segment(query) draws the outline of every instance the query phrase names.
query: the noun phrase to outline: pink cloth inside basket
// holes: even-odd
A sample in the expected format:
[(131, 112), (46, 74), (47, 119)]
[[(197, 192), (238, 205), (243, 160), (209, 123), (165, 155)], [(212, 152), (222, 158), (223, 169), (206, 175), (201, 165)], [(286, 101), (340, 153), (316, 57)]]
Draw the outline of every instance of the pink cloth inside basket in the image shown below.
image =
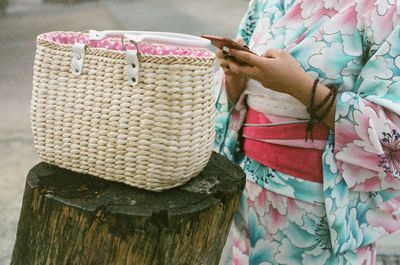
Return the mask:
[[(99, 41), (89, 41), (88, 34), (84, 33), (79, 36), (79, 34), (75, 32), (50, 32), (41, 35), (40, 38), (53, 42), (60, 44), (64, 44), (71, 45), (76, 42), (78, 37), (80, 43), (85, 43), (91, 48), (100, 48), (110, 50), (120, 51), (124, 51), (121, 39), (113, 37), (104, 39)], [(213, 56), (211, 52), (205, 49), (193, 49), (181, 47), (177, 47), (164, 45), (157, 45), (149, 43), (139, 43), (139, 49), (142, 54), (155, 55), (162, 55), (166, 56), (169, 55), (182, 56), (209, 57)], [(136, 50), (136, 46), (126, 41), (124, 42), (125, 50)]]

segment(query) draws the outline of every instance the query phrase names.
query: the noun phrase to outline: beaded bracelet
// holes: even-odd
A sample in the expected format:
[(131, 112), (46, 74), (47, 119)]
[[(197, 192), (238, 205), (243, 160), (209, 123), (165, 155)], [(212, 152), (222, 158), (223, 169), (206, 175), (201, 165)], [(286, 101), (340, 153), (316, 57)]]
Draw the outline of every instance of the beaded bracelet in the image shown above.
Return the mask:
[(308, 136), (310, 136), (310, 137), (313, 142), (312, 131), (313, 127), (315, 118), (314, 105), (316, 90), (317, 86), (319, 82), (319, 78), (316, 78), (314, 81), (312, 88), (311, 95), (310, 103), (308, 108), (307, 109), (308, 114), (309, 112), (310, 118), (308, 121), (306, 128), (306, 136), (305, 140), (307, 141), (308, 140)]
[(315, 116), (319, 121), (323, 121), (328, 115), (331, 109), (336, 101), (337, 93), (338, 93), (338, 89), (335, 87), (331, 88), (330, 89), (330, 94), (332, 94), (332, 97), (327, 108), (325, 110), (322, 115), (318, 117), (316, 114)]
[[(315, 107), (314, 108), (315, 96), (316, 92), (319, 81), (319, 78), (316, 78), (314, 81), (311, 93), (311, 97), (309, 106), (307, 109), (308, 113), (310, 114), (310, 118), (307, 124), (306, 129), (306, 140), (307, 142), (309, 136), (312, 141), (313, 141), (312, 132), (315, 120), (319, 121), (320, 122), (324, 120), (328, 115), (331, 109), (336, 101), (338, 90), (336, 87), (330, 88), (330, 90), (327, 96)], [(329, 105), (325, 109), (321, 116), (316, 116), (316, 112), (325, 106), (328, 101), (329, 101)]]

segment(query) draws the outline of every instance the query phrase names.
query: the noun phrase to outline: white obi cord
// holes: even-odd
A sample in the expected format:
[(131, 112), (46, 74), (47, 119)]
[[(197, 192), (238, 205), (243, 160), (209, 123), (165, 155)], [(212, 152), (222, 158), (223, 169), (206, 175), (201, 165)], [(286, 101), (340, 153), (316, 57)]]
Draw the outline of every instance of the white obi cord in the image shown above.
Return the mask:
[(247, 106), (259, 112), (266, 114), (295, 118), (304, 119), (309, 119), (309, 115), (307, 112), (307, 108), (299, 101), (295, 98), (287, 94), (274, 91), (270, 89), (264, 87), (257, 81), (250, 79), (247, 83), (247, 87), (244, 92), (247, 96)]

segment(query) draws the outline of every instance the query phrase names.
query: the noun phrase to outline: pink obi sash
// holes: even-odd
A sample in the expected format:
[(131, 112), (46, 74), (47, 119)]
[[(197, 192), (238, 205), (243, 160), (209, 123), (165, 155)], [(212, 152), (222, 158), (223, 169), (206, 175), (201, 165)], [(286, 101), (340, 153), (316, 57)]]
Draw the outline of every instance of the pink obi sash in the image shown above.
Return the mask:
[(243, 127), (244, 147), (244, 152), (247, 156), (264, 165), (281, 172), (306, 180), (322, 183), (322, 155), (326, 142), (328, 134), (328, 127), (322, 123), (315, 123), (312, 131), (313, 141), (309, 140), (305, 142), (306, 136), (306, 132), (307, 120), (297, 120), (293, 121), (276, 123), (271, 121), (275, 116), (268, 116), (253, 109), (248, 109), (245, 123)]

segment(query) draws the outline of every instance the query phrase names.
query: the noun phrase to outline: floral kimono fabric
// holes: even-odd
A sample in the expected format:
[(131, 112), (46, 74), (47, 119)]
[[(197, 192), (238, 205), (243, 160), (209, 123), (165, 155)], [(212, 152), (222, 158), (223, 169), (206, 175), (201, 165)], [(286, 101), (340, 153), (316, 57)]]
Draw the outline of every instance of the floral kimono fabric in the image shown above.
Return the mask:
[(307, 73), (314, 77), (319, 77), (324, 85), (337, 87), (339, 91), (336, 105), (335, 128), (330, 131), (322, 156), (322, 183), (304, 180), (258, 163), (245, 155), (240, 145), (241, 131), (246, 116), (248, 95), (244, 93), (235, 106), (230, 104), (225, 91), (223, 72), (219, 70), (215, 82), (217, 119), (214, 149), (241, 166), (247, 176), (247, 183), (231, 231), (232, 241), (226, 246), (231, 252), (224, 264), (375, 264), (374, 242), (385, 235), (395, 232), (400, 228), (400, 30), (399, 21), (400, 6), (396, 1), (344, 0), (252, 0), (239, 28), (238, 38), (243, 39), (253, 51), (260, 55), (270, 48), (286, 49), (300, 64)]

